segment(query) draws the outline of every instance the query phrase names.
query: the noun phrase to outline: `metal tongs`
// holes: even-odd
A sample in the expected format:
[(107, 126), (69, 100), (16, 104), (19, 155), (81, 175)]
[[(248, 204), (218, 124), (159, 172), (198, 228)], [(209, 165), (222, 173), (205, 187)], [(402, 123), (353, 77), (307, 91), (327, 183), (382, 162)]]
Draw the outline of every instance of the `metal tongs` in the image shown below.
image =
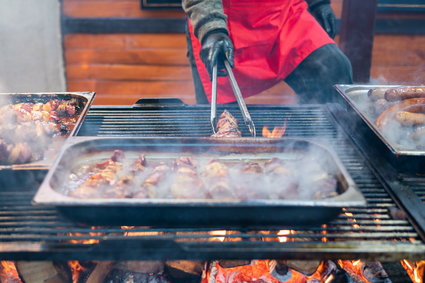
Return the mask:
[[(227, 60), (224, 60), (224, 63), (231, 85), (233, 91), (244, 120), (252, 136), (256, 138), (256, 133), (255, 126), (253, 122), (244, 100), (242, 94), (235, 78), (231, 67)], [(214, 133), (216, 133), (217, 111), (217, 63), (213, 65), (212, 84), (212, 91), (211, 110), (211, 114), (210, 119), (212, 127)]]

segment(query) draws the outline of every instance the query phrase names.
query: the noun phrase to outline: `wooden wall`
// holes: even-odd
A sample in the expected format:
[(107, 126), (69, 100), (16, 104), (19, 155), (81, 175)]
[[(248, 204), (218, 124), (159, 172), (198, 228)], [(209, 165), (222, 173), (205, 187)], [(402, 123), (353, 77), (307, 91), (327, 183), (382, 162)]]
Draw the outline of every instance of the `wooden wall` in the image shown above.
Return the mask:
[[(193, 86), (190, 70), (186, 56), (186, 45), (184, 33), (162, 34), (145, 33), (141, 34), (128, 34), (65, 34), (64, 39), (64, 49), (66, 69), (67, 87), (69, 91), (95, 91), (97, 95), (94, 104), (133, 104), (138, 98), (165, 97), (179, 97), (187, 104), (195, 103)], [(395, 83), (400, 82), (416, 84), (425, 82), (425, 36), (391, 35), (376, 35), (373, 52), (372, 73), (372, 81), (379, 83)], [(71, 18), (179, 18), (184, 17), (182, 11), (163, 11), (141, 10), (139, 0), (63, 0), (63, 16)], [(291, 89), (283, 83), (259, 95), (249, 98), (246, 103), (295, 103), (295, 97)], [(340, 16), (342, 8), (342, 0), (333, 0), (332, 4), (336, 15)]]

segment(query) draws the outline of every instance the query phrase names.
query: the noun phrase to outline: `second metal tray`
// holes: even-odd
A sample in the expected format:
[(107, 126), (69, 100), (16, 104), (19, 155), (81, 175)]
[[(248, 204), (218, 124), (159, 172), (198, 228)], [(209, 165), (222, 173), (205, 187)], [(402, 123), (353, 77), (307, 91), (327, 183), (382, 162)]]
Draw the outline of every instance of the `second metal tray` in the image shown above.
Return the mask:
[[(294, 227), (310, 225), (318, 225), (328, 222), (337, 216), (343, 207), (366, 205), (365, 199), (357, 189), (355, 184), (333, 151), (312, 141), (301, 139), (277, 139), (251, 138), (229, 139), (195, 138), (109, 138), (75, 137), (67, 141), (55, 163), (49, 171), (34, 199), (34, 204), (41, 205), (55, 206), (68, 217), (76, 221), (96, 225), (141, 225), (165, 227), (182, 227), (205, 226), (215, 227), (236, 226), (280, 226)], [(177, 199), (93, 198), (76, 198), (68, 196), (64, 193), (71, 173), (77, 167), (106, 159), (116, 149), (124, 150), (127, 155), (135, 157), (141, 153), (145, 154), (147, 158), (155, 158), (171, 160), (179, 156), (192, 156), (198, 158), (218, 158), (224, 160), (228, 158), (252, 161), (277, 157), (284, 159), (294, 158), (294, 155), (314, 151), (337, 180), (337, 196), (323, 199), (313, 200), (266, 199), (239, 201), (231, 201), (204, 199)]]
[[(375, 123), (377, 116), (371, 109), (373, 106), (373, 102), (368, 96), (369, 89), (398, 87), (398, 85), (336, 85), (335, 87), (354, 112), (366, 125), (368, 129), (365, 133), (371, 141), (376, 137), (378, 142), (370, 144), (378, 145), (376, 149), (384, 154), (389, 162), (398, 170), (405, 172), (421, 173), (425, 172), (425, 150), (421, 148), (414, 148), (398, 143), (396, 138), (385, 134), (379, 129)], [(347, 121), (354, 124), (355, 119), (351, 121)], [(351, 130), (359, 130), (359, 128), (353, 129)], [(355, 127), (352, 125), (345, 125), (348, 126)]]

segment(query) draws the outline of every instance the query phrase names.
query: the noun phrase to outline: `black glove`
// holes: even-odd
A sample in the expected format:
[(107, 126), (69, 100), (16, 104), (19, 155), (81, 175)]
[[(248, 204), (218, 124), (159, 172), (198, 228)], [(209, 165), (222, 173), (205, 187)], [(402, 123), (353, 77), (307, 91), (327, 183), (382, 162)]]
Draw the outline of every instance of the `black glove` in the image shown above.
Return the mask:
[(223, 32), (216, 32), (210, 34), (206, 36), (202, 43), (202, 48), (200, 52), (200, 56), (208, 71), (211, 79), (212, 79), (212, 72), (215, 62), (217, 65), (218, 73), (217, 71), (218, 76), (225, 76), (227, 75), (224, 64), (224, 60), (227, 59), (231, 67), (233, 68), (234, 64), (233, 46), (232, 42), (227, 34)]
[(329, 3), (323, 2), (325, 3), (319, 3), (315, 5), (313, 5), (309, 7), (310, 12), (328, 34), (331, 38), (334, 38), (336, 34), (336, 29), (335, 16)]

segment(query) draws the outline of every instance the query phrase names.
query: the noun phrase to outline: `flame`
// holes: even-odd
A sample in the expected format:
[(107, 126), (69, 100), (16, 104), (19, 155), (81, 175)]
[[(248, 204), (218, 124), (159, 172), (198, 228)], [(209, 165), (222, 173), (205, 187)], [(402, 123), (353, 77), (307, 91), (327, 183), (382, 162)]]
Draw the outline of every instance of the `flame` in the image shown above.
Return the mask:
[[(98, 239), (73, 239), (68, 241), (71, 243), (76, 244), (94, 244), (99, 243), (100, 240)], [(100, 236), (104, 233), (98, 232), (92, 232), (84, 233), (77, 232), (73, 233), (69, 233), (68, 235), (72, 237), (74, 236), (77, 237), (81, 237), (89, 235), (90, 236)], [(89, 228), (93, 230), (97, 229), (97, 227), (93, 226)]]
[(424, 282), (425, 268), (425, 260), (423, 260), (415, 262), (411, 262), (407, 260), (402, 260), (400, 262), (408, 274), (411, 279), (414, 283), (422, 283)]
[[(19, 276), (14, 262), (10, 261), (0, 261), (0, 282), (15, 283), (20, 283), (22, 282)], [(4, 282), (3, 279), (7, 279)]]
[(362, 270), (364, 265), (362, 261), (360, 260), (338, 260), (338, 264), (350, 275), (356, 280), (358, 280), (354, 282), (370, 282), (363, 274)]
[(222, 267), (218, 261), (212, 262), (206, 270), (204, 270), (201, 283), (206, 283), (213, 282), (217, 283), (256, 282), (281, 283), (282, 282), (290, 283), (309, 282), (326, 282), (328, 283), (332, 281), (334, 277), (331, 273), (333, 271), (332, 266), (328, 266), (328, 261), (322, 261), (315, 272), (309, 276), (290, 268), (287, 274), (279, 274), (279, 276), (285, 277), (285, 281), (282, 281), (277, 278), (276, 269), (277, 262), (273, 260), (253, 260), (250, 264), (239, 266), (226, 268)]
[[(326, 232), (327, 225), (325, 224), (322, 225), (323, 231), (322, 229), (321, 234), (326, 235), (327, 235), (327, 230)], [(325, 243), (329, 241), (328, 240), (326, 236), (324, 237), (323, 238), (322, 236), (321, 241)]]
[(268, 126), (264, 126), (262, 130), (262, 135), (263, 137), (274, 138), (279, 138), (283, 136), (286, 130), (286, 120), (283, 125), (284, 126), (280, 126), (274, 127), (272, 131), (271, 132), (268, 128)]
[[(294, 231), (292, 230), (281, 230), (276, 234), (279, 235), (289, 235), (294, 234)], [(288, 241), (288, 237), (278, 237), (279, 242), (286, 242)]]
[[(210, 231), (209, 233), (210, 235), (225, 236), (227, 234), (226, 230), (217, 230), (215, 231)], [(223, 242), (225, 239), (225, 237), (211, 237), (210, 239), (209, 237), (210, 241), (218, 241)]]
[[(124, 236), (155, 236), (160, 234), (160, 232), (156, 231), (124, 231)], [(129, 230), (134, 229), (136, 228), (133, 226), (121, 226), (121, 229), (125, 230)]]
[(78, 283), (78, 280), (80, 276), (81, 272), (82, 272), (86, 269), (77, 261), (68, 261), (68, 265), (70, 268), (72, 276), (72, 282), (74, 283)]

